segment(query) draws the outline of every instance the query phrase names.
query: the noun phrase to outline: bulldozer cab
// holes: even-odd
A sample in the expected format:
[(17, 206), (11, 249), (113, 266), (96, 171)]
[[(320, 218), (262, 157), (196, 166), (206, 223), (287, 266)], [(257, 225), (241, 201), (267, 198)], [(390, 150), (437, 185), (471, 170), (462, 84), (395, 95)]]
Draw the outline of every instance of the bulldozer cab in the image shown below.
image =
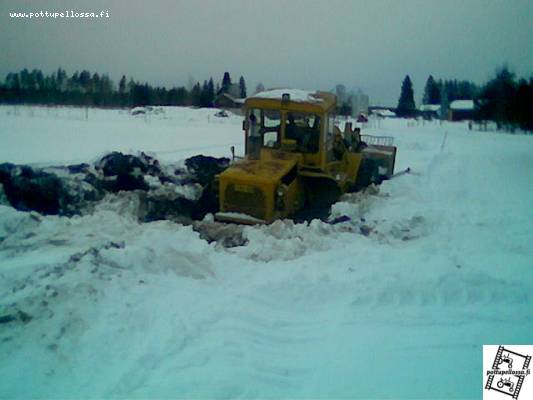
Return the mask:
[(322, 125), (321, 124), (322, 116), (315, 113), (295, 112), (283, 110), (277, 110), (253, 108), (247, 111), (247, 118), (248, 122), (246, 132), (246, 143), (245, 150), (246, 156), (250, 159), (260, 159), (261, 155), (261, 150), (272, 151), (278, 150), (296, 153), (302, 153), (304, 159), (312, 164), (317, 164), (319, 160), (318, 154), (320, 149), (321, 135)]
[[(246, 133), (245, 150), (246, 158), (255, 160), (275, 157), (274, 153), (287, 152), (300, 154), (302, 165), (323, 167), (326, 162), (333, 160), (333, 132), (336, 102), (334, 96), (328, 93), (317, 92), (312, 94), (308, 94), (304, 101), (300, 101), (301, 95), (295, 100), (290, 93), (283, 93), (277, 98), (252, 97), (245, 102), (245, 120), (243, 126)], [(329, 148), (330, 156), (325, 154)]]

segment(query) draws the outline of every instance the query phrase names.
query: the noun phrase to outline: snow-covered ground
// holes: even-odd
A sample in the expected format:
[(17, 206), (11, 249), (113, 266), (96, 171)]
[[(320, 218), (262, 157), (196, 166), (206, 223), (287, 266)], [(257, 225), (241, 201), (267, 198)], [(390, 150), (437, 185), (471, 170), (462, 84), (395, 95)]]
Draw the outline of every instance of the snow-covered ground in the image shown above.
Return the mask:
[[(333, 216), (350, 215), (351, 221), (334, 225), (316, 221), (303, 225), (281, 220), (269, 226), (245, 228), (248, 245), (229, 249), (205, 242), (189, 227), (166, 221), (138, 224), (127, 203), (102, 203), (92, 215), (69, 218), (23, 213), (0, 205), (0, 315), (23, 311), (33, 319), (0, 324), (0, 397), (17, 398), (403, 398), (480, 398), (483, 385), (482, 344), (531, 344), (533, 337), (533, 136), (468, 131), (466, 124), (415, 123), (392, 119), (372, 122), (364, 134), (393, 135), (398, 148), (397, 171), (410, 166), (413, 172), (384, 183), (378, 190), (346, 196), (332, 208)], [(228, 155), (230, 144), (242, 151), (241, 118), (215, 118), (213, 110), (165, 109), (164, 113), (136, 117), (116, 110), (90, 110), (86, 120), (84, 109), (0, 107), (0, 162), (51, 164), (91, 161), (111, 150), (152, 152), (160, 159), (173, 162), (195, 154)]]
[(242, 118), (231, 114), (228, 118), (215, 117), (216, 110), (210, 109), (193, 110), (183, 107), (159, 107), (163, 112), (131, 116), (127, 110), (108, 110), (67, 107), (49, 107), (0, 106), (0, 162), (47, 164), (88, 162), (112, 150), (127, 152), (141, 151), (154, 153), (162, 160), (180, 160), (201, 153), (207, 152), (211, 155), (228, 156), (230, 146), (235, 145), (237, 150), (242, 152), (243, 144)]

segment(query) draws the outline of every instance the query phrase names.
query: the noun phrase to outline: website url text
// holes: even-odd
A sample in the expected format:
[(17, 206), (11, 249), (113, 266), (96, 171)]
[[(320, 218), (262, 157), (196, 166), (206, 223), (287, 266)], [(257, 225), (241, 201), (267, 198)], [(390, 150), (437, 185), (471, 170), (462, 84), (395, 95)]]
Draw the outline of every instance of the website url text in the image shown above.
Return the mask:
[(11, 18), (23, 18), (27, 19), (50, 18), (110, 18), (109, 10), (102, 11), (96, 12), (76, 12), (72, 10), (57, 12), (41, 11), (36, 12), (10, 12), (9, 14)]

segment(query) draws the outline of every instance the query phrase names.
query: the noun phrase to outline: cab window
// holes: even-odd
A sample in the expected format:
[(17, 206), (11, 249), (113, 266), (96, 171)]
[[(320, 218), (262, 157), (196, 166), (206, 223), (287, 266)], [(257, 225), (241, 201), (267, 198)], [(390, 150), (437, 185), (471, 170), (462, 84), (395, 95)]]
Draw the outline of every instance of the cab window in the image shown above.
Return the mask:
[(287, 112), (285, 120), (285, 139), (294, 140), (296, 143), (298, 149), (303, 152), (312, 153), (316, 153), (319, 148), (320, 128), (321, 120), (318, 115), (310, 113)]
[(274, 148), (279, 147), (280, 139), (281, 117), (280, 111), (276, 110), (260, 109), (251, 109), (248, 114), (249, 124), (248, 135), (251, 137), (255, 136), (257, 137), (261, 137), (261, 143), (263, 147), (267, 147)]

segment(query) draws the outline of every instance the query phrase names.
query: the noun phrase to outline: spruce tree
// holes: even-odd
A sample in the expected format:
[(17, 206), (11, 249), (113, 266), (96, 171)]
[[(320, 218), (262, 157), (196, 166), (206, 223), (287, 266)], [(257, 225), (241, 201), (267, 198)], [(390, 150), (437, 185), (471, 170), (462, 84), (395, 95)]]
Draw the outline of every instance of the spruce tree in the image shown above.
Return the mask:
[(90, 72), (86, 70), (84, 70), (80, 73), (79, 78), (79, 83), (83, 88), (87, 90), (88, 89), (90, 84), (91, 78)]
[(242, 75), (239, 80), (239, 90), (240, 98), (245, 98), (247, 97), (245, 80), (244, 79)]
[(114, 87), (113, 82), (108, 75), (104, 74), (100, 78), (98, 90), (100, 94), (101, 98), (101, 105), (110, 105), (114, 102), (113, 98), (114, 98), (115, 91)]
[(43, 90), (44, 84), (44, 76), (41, 70), (34, 70), (35, 74), (35, 81), (37, 86), (37, 90)]
[(481, 119), (490, 119), (495, 121), (500, 129), (503, 126), (509, 127), (509, 124), (513, 122), (513, 111), (512, 107), (513, 99), (516, 94), (517, 86), (515, 80), (515, 75), (505, 66), (496, 72), (496, 76), (485, 85), (482, 90), (480, 96), (480, 106), (478, 110)]
[(202, 107), (209, 107), (209, 89), (207, 80), (204, 80), (203, 84), (201, 88), (199, 99), (199, 105)]
[(119, 93), (122, 94), (126, 93), (126, 77), (127, 76), (123, 75), (119, 83)]
[(127, 85), (127, 92), (129, 92), (131, 97), (131, 95), (132, 91), (134, 87), (135, 87), (137, 83), (134, 81), (132, 77), (130, 77), (130, 78)]
[(144, 84), (135, 84), (133, 88), (131, 93), (133, 106), (144, 106), (148, 105), (152, 103), (152, 91), (150, 86), (146, 83)]
[(119, 83), (119, 88), (118, 99), (120, 106), (124, 107), (127, 103), (127, 93), (126, 95), (127, 89), (127, 84), (126, 77), (127, 76), (123, 75)]
[(226, 93), (231, 85), (232, 84), (231, 79), (229, 72), (225, 72), (223, 76), (221, 91), (224, 93)]
[(8, 88), (10, 88), (11, 83), (13, 80), (14, 73), (9, 72), (6, 77), (5, 80), (5, 86)]
[(197, 82), (193, 87), (189, 93), (189, 99), (190, 105), (195, 106), (200, 106), (201, 96), (201, 87), (199, 82)]
[(25, 67), (20, 73), (20, 88), (23, 90), (28, 90), (30, 87), (31, 86), (30, 81), (30, 79), (31, 81), (29, 72)]
[(214, 85), (213, 78), (211, 77), (208, 82), (208, 102), (209, 102), (208, 106), (212, 108), (213, 104), (215, 97), (215, 89)]
[(93, 75), (89, 86), (90, 90), (96, 92), (100, 90), (100, 78), (99, 74), (95, 72)]
[(76, 90), (76, 92), (79, 88), (79, 72), (77, 71), (75, 71), (72, 76), (68, 79), (68, 85), (67, 90), (72, 91)]
[(397, 111), (397, 115), (401, 117), (412, 117), (416, 115), (416, 110), (414, 98), (414, 94), (411, 80), (408, 74), (403, 80), (400, 97), (398, 103)]
[(57, 82), (58, 90), (60, 91), (64, 91), (65, 89), (65, 85), (67, 77), (66, 71), (60, 68), (58, 68), (57, 73)]
[(525, 79), (521, 79), (518, 83), (516, 94), (513, 104), (513, 114), (520, 127), (525, 130), (533, 131), (533, 113), (531, 109), (533, 104), (533, 78), (529, 78), (529, 82)]
[(440, 90), (439, 86), (435, 81), (431, 74), (426, 82), (424, 90), (423, 100), (423, 104), (440, 104), (441, 100)]

